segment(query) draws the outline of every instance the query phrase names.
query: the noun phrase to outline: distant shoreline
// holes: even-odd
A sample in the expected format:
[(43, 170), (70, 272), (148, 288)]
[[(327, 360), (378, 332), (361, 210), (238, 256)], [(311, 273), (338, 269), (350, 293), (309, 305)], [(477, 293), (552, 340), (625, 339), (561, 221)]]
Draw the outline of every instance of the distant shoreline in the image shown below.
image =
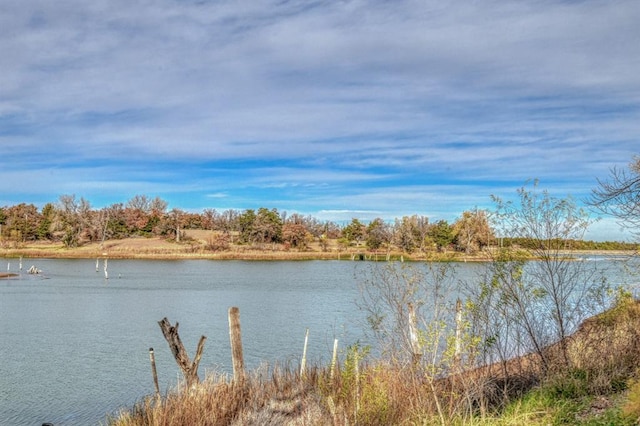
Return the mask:
[[(45, 258), (78, 259), (99, 258), (122, 259), (175, 260), (200, 259), (207, 260), (254, 260), (258, 261), (313, 260), (363, 260), (380, 261), (391, 260), (426, 261), (482, 262), (493, 260), (488, 253), (480, 253), (472, 255), (456, 252), (408, 253), (396, 252), (370, 251), (363, 247), (340, 248), (336, 245), (329, 246), (325, 252), (318, 247), (312, 247), (307, 250), (285, 250), (280, 247), (268, 245), (261, 248), (233, 245), (228, 250), (220, 251), (208, 250), (203, 241), (192, 241), (177, 243), (159, 238), (129, 238), (120, 240), (107, 240), (103, 244), (93, 243), (74, 248), (66, 248), (61, 243), (43, 242), (24, 243), (13, 247), (0, 247), (0, 258)], [(588, 250), (584, 251), (571, 251), (571, 255), (597, 255), (630, 256), (637, 253), (633, 251), (607, 250)]]

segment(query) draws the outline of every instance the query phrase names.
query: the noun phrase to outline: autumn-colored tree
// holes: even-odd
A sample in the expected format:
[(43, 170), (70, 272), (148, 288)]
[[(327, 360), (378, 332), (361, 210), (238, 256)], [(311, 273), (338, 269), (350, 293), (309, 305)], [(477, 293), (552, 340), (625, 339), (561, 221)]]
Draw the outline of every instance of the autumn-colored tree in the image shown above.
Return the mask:
[(370, 222), (366, 229), (366, 246), (371, 250), (377, 250), (385, 245), (389, 244), (391, 239), (391, 234), (387, 225), (381, 218), (376, 218)]
[[(145, 195), (136, 195), (128, 200), (124, 209), (124, 216), (126, 225), (130, 234), (155, 235), (166, 233), (168, 223), (161, 223), (165, 219), (167, 202), (158, 197), (152, 199)], [(173, 229), (176, 226), (172, 225), (168, 227)]]
[(216, 230), (217, 228), (216, 226), (220, 216), (219, 212), (215, 209), (204, 209), (201, 215), (202, 217), (201, 219), (202, 229), (209, 230)]
[(283, 243), (293, 248), (302, 249), (306, 249), (308, 246), (308, 241), (314, 237), (308, 232), (308, 231), (305, 225), (301, 223), (289, 222), (282, 225), (282, 237)]
[(400, 220), (396, 219), (394, 226), (393, 243), (400, 249), (408, 253), (412, 252), (416, 249), (424, 250), (426, 241), (425, 240), (429, 231), (429, 221), (427, 217), (423, 216), (414, 215), (412, 216), (405, 216)]
[(62, 233), (62, 240), (66, 247), (76, 247), (82, 243), (81, 236), (89, 220), (89, 215), (91, 211), (90, 203), (82, 197), (78, 200), (74, 194), (72, 195), (61, 195), (56, 209), (57, 213), (56, 226), (56, 230)]
[(216, 251), (224, 251), (230, 249), (230, 237), (228, 233), (218, 231), (214, 231), (209, 237), (207, 241), (207, 246), (209, 250)]
[(204, 229), (203, 222), (203, 217), (201, 214), (188, 212), (183, 212), (182, 225), (183, 229)]
[(456, 243), (458, 248), (468, 254), (474, 253), (483, 247), (488, 245), (488, 241), (492, 237), (492, 233), (486, 212), (482, 210), (475, 209), (474, 211), (465, 211), (462, 215), (453, 225), (454, 232), (456, 236)]
[(229, 233), (234, 231), (236, 232), (240, 232), (240, 227), (239, 220), (241, 213), (237, 210), (233, 209), (229, 209), (222, 212), (219, 218), (219, 221), (217, 225), (218, 229), (224, 232)]

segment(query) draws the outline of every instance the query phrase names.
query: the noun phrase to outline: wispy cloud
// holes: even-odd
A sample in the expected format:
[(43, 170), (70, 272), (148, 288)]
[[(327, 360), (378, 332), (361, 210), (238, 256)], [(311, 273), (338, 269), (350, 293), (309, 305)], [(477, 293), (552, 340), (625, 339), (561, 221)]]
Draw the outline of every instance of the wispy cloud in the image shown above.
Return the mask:
[(613, 165), (624, 166), (640, 149), (640, 3), (634, 0), (603, 1), (489, 1), (454, 4), (429, 0), (278, 2), (160, 0), (152, 2), (62, 0), (58, 2), (7, 0), (0, 7), (0, 203), (53, 201), (61, 193), (75, 193), (97, 203), (120, 202), (132, 193), (159, 195), (176, 207), (191, 208), (262, 205), (306, 211), (368, 211), (383, 214), (421, 213), (453, 218), (463, 210), (487, 203), (489, 194), (511, 191), (532, 177), (561, 194), (585, 195)]

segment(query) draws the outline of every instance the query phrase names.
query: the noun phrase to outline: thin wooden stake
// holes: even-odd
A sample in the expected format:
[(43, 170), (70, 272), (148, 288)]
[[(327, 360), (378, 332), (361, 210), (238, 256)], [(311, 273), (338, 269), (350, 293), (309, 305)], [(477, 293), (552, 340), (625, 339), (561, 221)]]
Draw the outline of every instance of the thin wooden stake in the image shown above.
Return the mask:
[(232, 355), (232, 359), (234, 379), (238, 382), (242, 382), (244, 379), (244, 364), (242, 344), (239, 307), (230, 307), (228, 313), (230, 340)]
[(354, 352), (354, 359), (355, 381), (355, 398), (356, 402), (355, 407), (355, 411), (356, 419), (358, 413), (360, 409), (360, 382), (359, 359), (359, 354), (357, 348)]
[(334, 343), (332, 359), (330, 372), (330, 376), (331, 380), (333, 380), (335, 375), (335, 371), (337, 362), (338, 339), (334, 339)]
[(301, 362), (300, 375), (302, 377), (304, 377), (306, 368), (306, 361), (307, 347), (309, 334), (309, 330), (307, 327), (306, 331), (304, 344), (302, 360)]
[(156, 365), (153, 346), (149, 349), (149, 353), (152, 370), (152, 372), (154, 383), (156, 395), (160, 394), (159, 384), (158, 379)]
[(456, 302), (456, 319), (455, 342), (455, 347), (454, 358), (457, 363), (460, 359), (461, 350), (462, 344), (461, 340), (462, 328), (462, 301), (458, 298)]
[(415, 308), (410, 301), (407, 306), (408, 308), (408, 312), (409, 322), (408, 320), (410, 344), (412, 351), (412, 362), (414, 369), (418, 366), (422, 357), (422, 350), (419, 338), (417, 324), (417, 319), (416, 315)]
[(108, 260), (109, 259), (105, 258), (104, 263), (104, 271), (105, 279), (108, 279), (108, 273), (107, 269), (108, 265)]

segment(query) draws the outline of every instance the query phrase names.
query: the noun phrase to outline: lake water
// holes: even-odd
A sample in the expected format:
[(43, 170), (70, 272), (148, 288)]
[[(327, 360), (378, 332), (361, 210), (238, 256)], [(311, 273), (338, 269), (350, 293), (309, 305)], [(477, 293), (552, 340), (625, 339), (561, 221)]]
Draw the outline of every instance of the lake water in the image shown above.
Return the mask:
[[(229, 307), (236, 306), (240, 309), (244, 355), (247, 368), (252, 369), (266, 363), (288, 363), (295, 367), (299, 364), (306, 330), (310, 330), (307, 354), (310, 364), (328, 364), (335, 339), (339, 339), (341, 349), (358, 341), (365, 343), (363, 318), (355, 303), (358, 298), (358, 270), (370, 262), (328, 261), (262, 262), (189, 260), (177, 261), (109, 260), (109, 280), (105, 279), (101, 263), (97, 273), (95, 260), (24, 259), (21, 276), (0, 282), (0, 425), (39, 425), (48, 421), (57, 426), (104, 424), (106, 415), (131, 406), (154, 391), (148, 348), (154, 347), (161, 392), (174, 387), (181, 374), (157, 323), (166, 316), (172, 324), (180, 323), (179, 333), (191, 357), (202, 334), (208, 337), (199, 371), (202, 378), (207, 371), (232, 372), (227, 315)], [(470, 277), (480, 265), (460, 264), (459, 272)], [(18, 272), (18, 259), (0, 259), (0, 265), (9, 265), (11, 272)], [(41, 275), (30, 275), (25, 272), (32, 264), (43, 271)], [(624, 275), (617, 269), (616, 276)]]

